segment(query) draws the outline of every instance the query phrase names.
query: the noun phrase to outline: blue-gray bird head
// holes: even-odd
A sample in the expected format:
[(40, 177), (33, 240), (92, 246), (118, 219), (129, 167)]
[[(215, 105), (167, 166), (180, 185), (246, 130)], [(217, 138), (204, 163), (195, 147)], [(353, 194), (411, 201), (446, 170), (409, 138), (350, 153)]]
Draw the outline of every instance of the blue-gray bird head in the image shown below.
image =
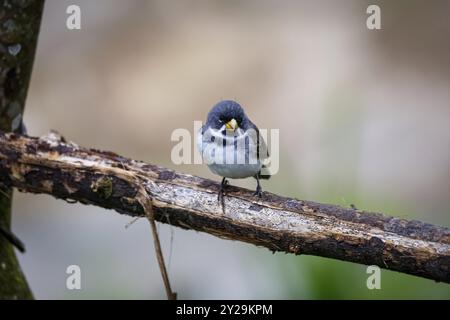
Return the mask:
[(230, 100), (224, 100), (216, 104), (208, 114), (207, 121), (205, 127), (214, 129), (219, 130), (225, 125), (225, 129), (234, 131), (239, 128), (246, 130), (248, 127), (248, 119), (243, 109), (237, 102)]

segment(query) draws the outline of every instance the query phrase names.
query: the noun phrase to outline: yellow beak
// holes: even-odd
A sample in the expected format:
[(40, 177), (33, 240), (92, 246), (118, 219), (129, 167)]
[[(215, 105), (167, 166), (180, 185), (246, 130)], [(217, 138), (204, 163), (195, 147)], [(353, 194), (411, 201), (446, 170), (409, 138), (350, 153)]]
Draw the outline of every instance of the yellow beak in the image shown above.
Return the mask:
[(234, 118), (232, 119), (228, 122), (226, 124), (226, 128), (227, 130), (231, 130), (235, 131), (238, 127), (238, 123), (237, 122)]

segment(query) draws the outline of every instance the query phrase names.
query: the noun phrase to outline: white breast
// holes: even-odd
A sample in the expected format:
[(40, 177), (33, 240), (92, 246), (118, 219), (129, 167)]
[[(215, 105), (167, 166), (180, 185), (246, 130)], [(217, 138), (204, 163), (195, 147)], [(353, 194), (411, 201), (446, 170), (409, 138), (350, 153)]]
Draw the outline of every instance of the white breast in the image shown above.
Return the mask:
[[(198, 148), (202, 155), (202, 159), (208, 166), (212, 172), (221, 176), (235, 179), (251, 177), (257, 174), (261, 169), (262, 163), (257, 159), (256, 150), (257, 146), (251, 144), (253, 140), (251, 138), (249, 143), (245, 144), (246, 138), (246, 134), (240, 129), (238, 129), (236, 135), (224, 137), (220, 131), (209, 129), (203, 134), (199, 133), (197, 141)], [(225, 139), (226, 145), (222, 146)]]

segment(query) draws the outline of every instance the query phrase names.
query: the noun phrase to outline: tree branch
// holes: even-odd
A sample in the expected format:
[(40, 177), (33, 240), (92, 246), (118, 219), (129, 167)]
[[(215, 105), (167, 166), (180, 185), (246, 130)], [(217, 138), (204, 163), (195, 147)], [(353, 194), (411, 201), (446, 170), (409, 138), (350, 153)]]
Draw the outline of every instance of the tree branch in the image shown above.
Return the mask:
[(49, 194), (57, 198), (74, 200), (114, 210), (132, 216), (147, 216), (138, 195), (143, 186), (153, 207), (156, 220), (186, 229), (201, 231), (223, 238), (242, 241), (274, 250), (297, 254), (310, 254), (370, 265), (377, 265), (383, 268), (450, 283), (450, 229), (412, 220), (407, 220), (359, 210), (282, 197), (266, 192), (262, 199), (254, 198), (251, 191), (236, 187), (230, 187), (223, 209), (216, 200), (220, 183), (122, 157), (111, 152), (82, 148), (72, 143), (67, 143), (55, 134), (41, 138), (27, 137), (9, 133), (0, 135), (0, 181), (4, 184), (28, 192)]

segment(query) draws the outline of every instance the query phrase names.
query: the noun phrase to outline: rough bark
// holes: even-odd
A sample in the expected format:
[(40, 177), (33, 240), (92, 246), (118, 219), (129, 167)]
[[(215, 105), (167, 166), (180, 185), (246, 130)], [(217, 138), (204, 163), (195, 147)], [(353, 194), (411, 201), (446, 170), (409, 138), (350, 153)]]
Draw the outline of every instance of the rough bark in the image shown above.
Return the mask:
[(377, 265), (383, 268), (450, 283), (450, 229), (412, 220), (407, 220), (354, 209), (288, 198), (265, 192), (262, 199), (255, 198), (249, 190), (230, 186), (222, 208), (216, 199), (220, 183), (122, 157), (111, 152), (82, 148), (72, 143), (67, 143), (55, 133), (42, 138), (27, 137), (9, 133), (0, 135), (0, 181), (9, 187), (13, 186), (27, 192), (50, 194), (54, 197), (115, 210), (131, 216), (146, 216), (141, 203), (152, 201), (156, 220), (183, 228), (206, 232), (222, 238), (242, 241), (274, 250), (297, 254), (307, 254), (327, 257), (369, 265)]
[[(43, 0), (2, 0), (0, 4), (0, 130), (7, 131), (20, 131), (22, 127), (22, 120), (25, 102), (32, 69), (44, 2)], [(29, 299), (33, 297), (18, 262), (13, 248), (4, 236), (0, 236), (0, 299)], [(2, 188), (0, 195), (0, 227), (4, 230), (9, 230), (11, 223), (11, 210), (12, 188)]]

